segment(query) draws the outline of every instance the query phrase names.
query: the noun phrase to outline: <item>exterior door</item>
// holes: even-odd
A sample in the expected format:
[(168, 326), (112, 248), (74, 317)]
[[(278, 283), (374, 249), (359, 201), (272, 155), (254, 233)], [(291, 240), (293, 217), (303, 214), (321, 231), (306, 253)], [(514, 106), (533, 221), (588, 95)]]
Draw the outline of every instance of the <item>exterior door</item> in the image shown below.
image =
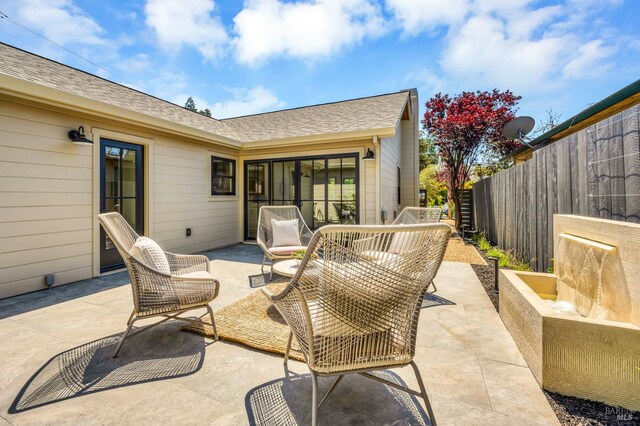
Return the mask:
[(358, 154), (347, 154), (345, 155), (267, 160), (245, 163), (245, 239), (255, 239), (260, 206), (268, 205), (295, 205), (299, 207), (305, 221), (310, 228), (314, 230), (328, 223), (358, 223)]
[[(121, 214), (138, 234), (142, 235), (144, 231), (144, 175), (143, 146), (115, 141), (107, 139), (101, 139), (100, 144), (100, 209), (101, 213), (114, 211)], [(101, 227), (100, 232), (100, 271), (103, 272), (123, 267), (123, 262), (114, 244)]]
[(254, 163), (245, 163), (245, 239), (256, 239), (257, 225), (260, 206), (269, 205), (270, 195), (269, 197), (270, 186), (269, 182), (270, 170), (270, 162), (256, 162)]

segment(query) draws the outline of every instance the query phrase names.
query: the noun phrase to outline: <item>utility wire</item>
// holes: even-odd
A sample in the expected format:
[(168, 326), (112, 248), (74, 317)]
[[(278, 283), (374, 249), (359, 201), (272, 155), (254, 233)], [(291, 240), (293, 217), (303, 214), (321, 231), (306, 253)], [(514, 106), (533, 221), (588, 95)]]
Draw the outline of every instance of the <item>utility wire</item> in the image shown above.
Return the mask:
[(84, 57), (61, 45), (32, 29), (11, 18), (4, 12), (0, 11), (0, 19), (5, 19), (10, 22), (22, 29), (36, 36), (41, 38), (50, 43), (79, 58), (108, 73), (120, 79), (124, 82), (127, 82), (127, 80), (121, 76), (102, 66)]

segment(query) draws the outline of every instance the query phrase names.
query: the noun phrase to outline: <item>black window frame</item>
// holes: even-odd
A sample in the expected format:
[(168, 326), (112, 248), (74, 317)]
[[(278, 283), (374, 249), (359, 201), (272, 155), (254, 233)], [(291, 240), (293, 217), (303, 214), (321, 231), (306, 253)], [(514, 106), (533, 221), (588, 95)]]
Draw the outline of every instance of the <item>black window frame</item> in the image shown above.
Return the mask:
[[(237, 167), (236, 160), (228, 158), (212, 155), (210, 155), (210, 196), (214, 197), (221, 196), (237, 196)], [(232, 184), (232, 188), (231, 192), (214, 192), (214, 188), (213, 181), (216, 178), (230, 179)], [(224, 162), (231, 163), (231, 169), (232, 171), (231, 175), (223, 174), (215, 174), (216, 172), (214, 165), (214, 161), (219, 161)]]

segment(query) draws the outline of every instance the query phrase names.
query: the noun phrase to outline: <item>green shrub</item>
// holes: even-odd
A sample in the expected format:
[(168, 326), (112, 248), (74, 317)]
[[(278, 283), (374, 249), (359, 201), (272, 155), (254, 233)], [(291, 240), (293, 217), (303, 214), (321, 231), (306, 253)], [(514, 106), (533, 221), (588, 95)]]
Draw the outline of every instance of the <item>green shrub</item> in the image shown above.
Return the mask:
[(504, 257), (504, 253), (500, 249), (493, 247), (495, 248), (491, 248), (486, 251), (486, 255), (489, 257), (494, 257), (499, 259), (503, 257)]
[(551, 264), (546, 270), (547, 273), (554, 273), (554, 258), (551, 258), (550, 261)]
[(483, 236), (478, 240), (478, 246), (481, 250), (486, 252), (487, 251), (491, 249), (491, 245), (489, 241)]
[(516, 262), (516, 263), (512, 265), (513, 269), (520, 271), (531, 271), (532, 269), (531, 265), (530, 263), (522, 262)]
[(499, 257), (498, 263), (499, 267), (506, 268), (510, 268), (511, 266), (510, 258), (507, 256), (501, 256), (503, 257)]

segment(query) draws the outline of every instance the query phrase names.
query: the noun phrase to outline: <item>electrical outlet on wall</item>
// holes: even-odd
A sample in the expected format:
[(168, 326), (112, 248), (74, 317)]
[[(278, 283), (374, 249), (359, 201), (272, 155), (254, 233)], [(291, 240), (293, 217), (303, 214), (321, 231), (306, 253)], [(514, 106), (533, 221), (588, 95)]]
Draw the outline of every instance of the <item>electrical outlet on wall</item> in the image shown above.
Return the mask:
[(48, 274), (44, 276), (45, 285), (48, 287), (52, 287), (54, 284), (55, 280), (55, 276), (52, 274)]

